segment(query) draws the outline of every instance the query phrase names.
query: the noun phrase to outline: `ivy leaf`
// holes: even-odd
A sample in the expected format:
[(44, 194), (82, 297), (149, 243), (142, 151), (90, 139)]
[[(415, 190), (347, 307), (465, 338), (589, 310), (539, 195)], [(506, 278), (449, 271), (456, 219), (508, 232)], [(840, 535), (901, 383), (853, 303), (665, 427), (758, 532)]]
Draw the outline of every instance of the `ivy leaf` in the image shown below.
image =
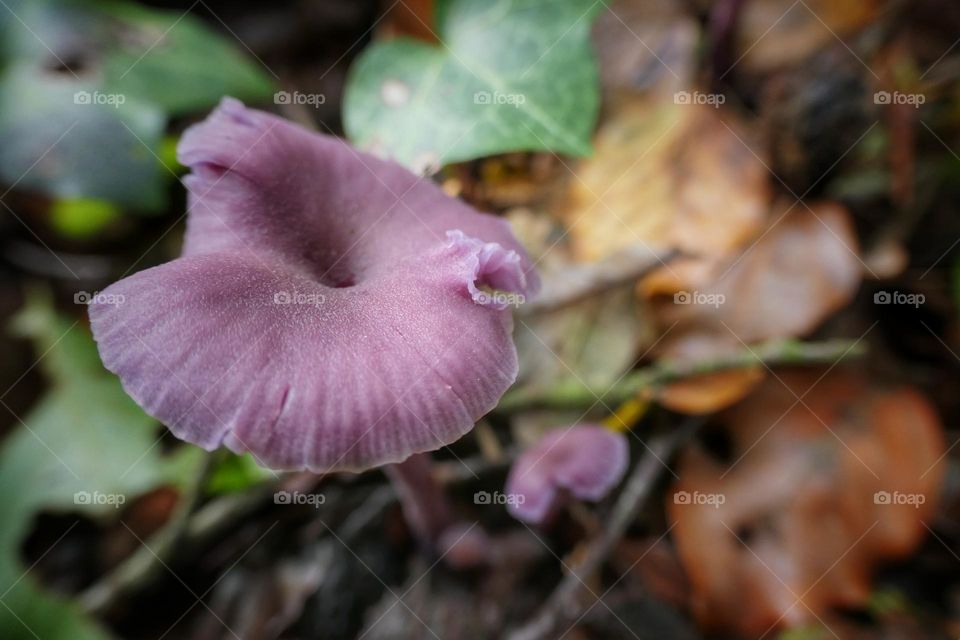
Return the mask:
[(253, 102), (271, 96), (272, 81), (256, 61), (248, 59), (231, 39), (218, 34), (193, 15), (103, 0), (9, 0), (0, 7), (0, 181), (65, 199), (103, 199), (135, 210), (156, 211), (166, 206), (167, 185), (174, 175), (163, 164), (163, 134), (169, 117), (206, 109), (227, 94)]
[(272, 96), (273, 87), (270, 79), (256, 62), (246, 59), (232, 43), (213, 32), (200, 20), (189, 14), (159, 12), (132, 4), (109, 4), (104, 6), (103, 12), (114, 38), (104, 54), (102, 69), (105, 91), (143, 100), (160, 107), (172, 115), (204, 109), (228, 95), (245, 100), (257, 101)]
[(438, 0), (436, 7), (438, 45), (405, 38), (374, 44), (363, 53), (350, 71), (344, 98), (344, 122), (348, 136), (360, 146), (383, 152), (416, 170), (510, 151), (544, 150), (580, 156), (591, 153), (589, 138), (599, 109), (598, 71), (589, 40), (590, 26), (601, 4), (590, 0), (566, 0), (557, 3), (540, 0), (502, 0), (482, 3), (469, 0)]
[(19, 550), (34, 515), (40, 510), (83, 511), (98, 517), (117, 517), (119, 505), (155, 487), (186, 481), (197, 473), (200, 450), (186, 447), (166, 456), (156, 444), (159, 424), (147, 415), (125, 394), (118, 380), (100, 365), (95, 345), (84, 326), (56, 316), (48, 303), (35, 297), (14, 324), (18, 332), (32, 338), (51, 386), (47, 394), (4, 441), (0, 454), (0, 521), (0, 584), (4, 607), (0, 607), (0, 638), (43, 638), (47, 640), (89, 640), (109, 637), (91, 620), (85, 617), (75, 606), (51, 594), (44, 593), (19, 558)]
[(102, 95), (86, 83), (69, 75), (38, 71), (29, 63), (11, 66), (0, 78), (0, 181), (66, 199), (90, 198), (107, 200), (136, 209), (155, 210), (164, 205), (166, 171), (154, 155), (161, 142), (166, 120), (161, 110), (147, 103), (125, 98), (97, 104), (93, 96)]

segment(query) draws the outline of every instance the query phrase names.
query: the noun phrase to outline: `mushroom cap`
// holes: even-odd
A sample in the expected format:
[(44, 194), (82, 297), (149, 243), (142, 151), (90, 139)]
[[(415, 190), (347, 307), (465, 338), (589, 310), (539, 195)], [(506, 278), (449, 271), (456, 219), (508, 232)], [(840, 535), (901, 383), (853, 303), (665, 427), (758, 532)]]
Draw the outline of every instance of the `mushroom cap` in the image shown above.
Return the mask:
[(236, 452), (251, 452), (264, 467), (320, 471), (365, 470), (450, 444), (469, 430), (477, 418), (493, 408), (518, 374), (509, 305), (537, 292), (539, 283), (531, 263), (505, 221), (472, 209), (399, 165), (361, 153), (337, 138), (311, 133), (287, 121), (227, 98), (206, 120), (188, 129), (179, 144), (178, 159), (192, 170), (184, 181), (190, 195), (183, 256), (115, 283), (90, 308), (91, 325), (105, 366), (119, 376), (129, 394), (149, 413), (165, 423), (176, 436), (210, 450), (223, 445)]
[(549, 518), (560, 492), (564, 490), (580, 500), (599, 501), (621, 480), (629, 464), (629, 447), (625, 436), (600, 426), (585, 424), (549, 432), (533, 446), (522, 453), (511, 468), (506, 484), (508, 510), (517, 519), (534, 524), (542, 524)]

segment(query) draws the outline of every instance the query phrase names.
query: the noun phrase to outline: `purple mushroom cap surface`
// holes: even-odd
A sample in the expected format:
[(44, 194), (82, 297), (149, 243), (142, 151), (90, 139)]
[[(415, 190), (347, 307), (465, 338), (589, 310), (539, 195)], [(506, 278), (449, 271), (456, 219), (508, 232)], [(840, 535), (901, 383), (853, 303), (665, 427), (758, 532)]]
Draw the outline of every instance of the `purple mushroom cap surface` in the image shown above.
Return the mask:
[(629, 464), (629, 447), (625, 436), (597, 425), (578, 425), (565, 429), (553, 430), (519, 456), (509, 472), (506, 485), (508, 511), (517, 519), (534, 524), (543, 524), (550, 515), (562, 490), (581, 500), (598, 501), (620, 482)]
[(529, 259), (504, 220), (478, 212), (395, 163), (361, 153), (340, 139), (315, 133), (227, 98), (206, 120), (186, 130), (178, 149), (178, 160), (192, 170), (185, 180), (190, 208), (182, 257), (137, 273), (110, 286), (102, 298), (122, 303), (90, 305), (91, 325), (105, 366), (119, 376), (128, 394), (180, 438), (210, 450), (223, 445), (236, 452), (251, 452), (261, 464), (277, 469), (308, 469), (320, 472), (367, 469), (450, 444), (469, 430), (477, 418), (492, 409), (517, 376), (517, 355), (511, 338), (512, 317), (506, 301), (533, 295), (540, 284)]

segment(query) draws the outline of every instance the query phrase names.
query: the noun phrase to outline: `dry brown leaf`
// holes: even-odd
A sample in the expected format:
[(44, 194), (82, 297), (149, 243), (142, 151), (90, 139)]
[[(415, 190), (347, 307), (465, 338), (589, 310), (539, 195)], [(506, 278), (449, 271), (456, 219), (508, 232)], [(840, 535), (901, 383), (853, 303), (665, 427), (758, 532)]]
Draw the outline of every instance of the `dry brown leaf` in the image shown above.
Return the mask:
[(474, 205), (484, 210), (503, 209), (514, 207), (542, 207), (566, 187), (568, 172), (562, 161), (558, 157), (548, 153), (511, 153), (483, 159), (476, 162), (458, 165), (449, 169), (458, 173), (466, 187), (464, 195)]
[(391, 5), (378, 25), (378, 35), (385, 38), (404, 36), (412, 37), (428, 42), (437, 42), (437, 37), (434, 16), (434, 0), (406, 0)]
[(808, 0), (799, 3), (792, 0), (752, 0), (744, 3), (737, 30), (737, 48), (734, 68), (741, 67), (754, 72), (764, 72), (800, 62), (837, 39), (846, 37), (869, 24), (876, 16), (881, 4), (878, 0)]
[(694, 415), (705, 415), (729, 406), (740, 400), (766, 376), (764, 370), (758, 366), (753, 368), (734, 370), (698, 376), (666, 386), (657, 392), (656, 397), (659, 403), (676, 412)]
[[(802, 336), (812, 331), (827, 317), (851, 300), (860, 282), (862, 266), (857, 255), (857, 240), (847, 211), (835, 203), (818, 203), (806, 208), (799, 205), (783, 215), (776, 216), (770, 227), (709, 286), (701, 290), (677, 290), (659, 300), (655, 312), (667, 333), (656, 349), (657, 355), (690, 360), (702, 360), (743, 349), (747, 345), (770, 339)], [(763, 377), (761, 369), (747, 369), (702, 376), (671, 385), (662, 390), (658, 398), (665, 406), (684, 413), (703, 414), (727, 407), (746, 395)]]
[(671, 0), (618, 0), (608, 4), (608, 10), (600, 13), (593, 27), (593, 42), (598, 58), (605, 105), (608, 107), (624, 96), (637, 91), (652, 92), (671, 100), (674, 92), (689, 88), (695, 76), (697, 63), (696, 55), (700, 31), (699, 25), (682, 4)]
[(884, 388), (850, 372), (834, 372), (821, 379), (822, 372), (789, 372), (768, 381), (748, 399), (723, 416), (733, 445), (730, 460), (724, 463), (697, 446), (685, 452), (667, 511), (675, 526), (672, 533), (692, 585), (691, 605), (702, 626), (754, 638), (776, 627), (795, 626), (828, 617), (834, 607), (862, 607), (869, 596), (871, 575), (879, 563), (911, 554), (926, 533), (924, 525), (936, 511), (945, 469), (941, 459), (945, 444), (942, 426), (930, 402), (912, 387)]
[[(821, 202), (806, 207), (798, 205), (784, 215), (777, 215), (769, 228), (708, 287), (698, 291), (680, 291), (658, 307), (659, 316), (666, 325), (676, 323), (680, 333), (695, 334), (701, 341), (706, 334), (722, 336), (724, 341), (740, 346), (767, 339), (801, 336), (810, 332), (826, 317), (849, 302), (862, 279), (862, 264), (858, 256), (858, 243), (848, 212), (839, 203)], [(701, 346), (687, 347), (673, 344), (663, 350), (681, 356), (683, 351), (704, 351)], [(693, 337), (685, 336), (685, 342), (693, 342)]]
[(642, 539), (624, 538), (615, 546), (611, 560), (618, 574), (624, 576), (625, 587), (636, 595), (647, 593), (659, 600), (679, 609), (686, 604), (689, 596), (690, 586), (686, 574), (681, 565), (675, 549), (666, 538), (650, 536)]
[[(580, 261), (598, 261), (640, 244), (657, 250), (676, 249), (686, 254), (644, 279), (648, 291), (672, 292), (704, 286), (717, 277), (720, 266), (728, 264), (742, 247), (760, 233), (771, 202), (767, 168), (753, 150), (759, 146), (731, 113), (707, 104), (676, 104), (673, 95), (665, 96), (663, 86), (675, 89), (680, 85), (651, 80), (648, 95), (617, 101), (615, 112), (596, 134), (594, 157), (579, 164), (560, 214), (568, 229), (573, 256)], [(683, 406), (694, 412), (709, 411), (737, 400), (757, 381), (758, 373), (738, 371), (712, 376), (710, 388), (687, 388), (684, 384), (665, 390), (661, 400), (669, 406)], [(661, 16), (649, 25), (670, 24), (683, 31), (684, 18), (656, 8), (645, 9)], [(607, 15), (606, 20), (631, 24), (646, 13), (636, 2), (625, 2), (632, 9), (627, 18)], [(597, 35), (617, 29), (600, 20)], [(652, 56), (655, 69), (661, 73), (667, 68)]]
[(632, 100), (602, 126), (596, 137), (594, 156), (580, 164), (562, 215), (569, 230), (575, 257), (586, 262), (609, 256), (630, 245), (645, 244), (658, 249), (676, 248), (695, 256), (727, 256), (755, 235), (762, 224), (769, 205), (768, 174), (762, 162), (747, 145), (748, 137), (729, 114), (705, 104), (657, 104), (653, 101)]

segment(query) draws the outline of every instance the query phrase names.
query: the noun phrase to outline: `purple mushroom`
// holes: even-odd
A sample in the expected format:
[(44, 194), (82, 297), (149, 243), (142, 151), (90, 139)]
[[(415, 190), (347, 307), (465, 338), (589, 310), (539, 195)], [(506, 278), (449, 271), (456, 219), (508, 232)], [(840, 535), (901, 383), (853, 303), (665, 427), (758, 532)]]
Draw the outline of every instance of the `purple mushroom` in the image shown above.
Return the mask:
[[(180, 438), (210, 450), (224, 446), (236, 452), (251, 452), (262, 465), (277, 469), (307, 469), (315, 472), (360, 471), (400, 461), (452, 443), (472, 428), (476, 419), (493, 408), (518, 374), (509, 305), (535, 293), (539, 283), (530, 261), (504, 220), (474, 210), (399, 165), (358, 152), (340, 139), (311, 132), (228, 98), (205, 121), (186, 130), (178, 149), (178, 160), (188, 167), (189, 215), (182, 257), (118, 281), (105, 291), (124, 303), (90, 305), (91, 324), (105, 366), (119, 376), (128, 394)], [(399, 469), (390, 475), (422, 482), (422, 468)], [(423, 467), (422, 456), (413, 457), (409, 467)]]
[(566, 492), (581, 500), (598, 501), (620, 482), (629, 464), (629, 447), (625, 436), (597, 425), (578, 425), (570, 428), (551, 431), (533, 446), (521, 454), (510, 470), (506, 484), (508, 510), (519, 520), (537, 525), (546, 523), (556, 511), (561, 493)]

